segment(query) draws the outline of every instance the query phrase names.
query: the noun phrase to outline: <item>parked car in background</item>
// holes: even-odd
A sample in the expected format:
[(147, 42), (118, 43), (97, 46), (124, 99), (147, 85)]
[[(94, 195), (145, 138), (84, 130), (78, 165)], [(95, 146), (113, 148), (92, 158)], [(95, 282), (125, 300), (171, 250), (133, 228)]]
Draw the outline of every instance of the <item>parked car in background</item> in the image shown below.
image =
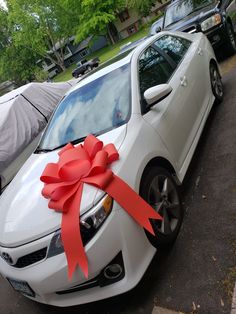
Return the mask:
[(85, 59), (80, 61), (76, 64), (77, 66), (72, 72), (72, 76), (76, 78), (77, 78), (81, 75), (85, 74), (85, 72), (90, 71), (94, 68), (98, 67), (99, 63), (99, 58), (95, 58), (88, 61)]
[[(212, 47), (203, 33), (187, 34), (176, 32), (161, 32), (144, 41), (135, 50), (120, 55), (100, 66), (95, 73), (91, 72), (70, 91), (60, 103), (53, 115), (35, 153), (29, 158), (0, 198), (0, 273), (10, 282), (14, 289), (35, 301), (58, 306), (69, 306), (96, 301), (123, 293), (135, 287), (144, 275), (157, 249), (171, 245), (176, 238), (182, 223), (183, 215), (178, 186), (183, 181), (206, 121), (214, 102), (223, 100), (223, 90), (217, 62)], [(109, 165), (112, 171), (125, 181), (151, 205), (163, 217), (163, 221), (151, 220), (155, 235), (147, 233), (124, 211), (120, 205), (104, 192), (90, 185), (85, 184), (80, 208), (80, 230), (89, 264), (89, 277), (85, 278), (80, 269), (76, 270), (71, 280), (67, 279), (67, 262), (61, 239), (61, 214), (48, 208), (48, 202), (41, 196), (42, 186), (40, 177), (46, 165), (57, 161), (60, 149), (70, 142), (75, 145), (83, 142), (87, 134), (95, 134), (104, 144), (113, 143), (119, 151), (120, 159)], [(53, 200), (58, 200), (59, 192)]]
[(161, 31), (163, 27), (163, 22), (164, 18), (162, 15), (159, 19), (152, 24), (149, 32), (149, 36), (155, 35), (157, 33)]
[(236, 1), (234, 0), (175, 0), (165, 9), (163, 29), (168, 30), (177, 30), (190, 33), (203, 32), (208, 38), (214, 49), (223, 48), (230, 54), (236, 53), (236, 41), (235, 37), (236, 33)]
[(42, 132), (55, 108), (66, 92), (72, 85), (72, 83), (68, 83), (30, 83), (14, 90), (0, 97), (0, 194), (2, 189), (9, 183), (26, 160), (30, 156), (37, 146)]

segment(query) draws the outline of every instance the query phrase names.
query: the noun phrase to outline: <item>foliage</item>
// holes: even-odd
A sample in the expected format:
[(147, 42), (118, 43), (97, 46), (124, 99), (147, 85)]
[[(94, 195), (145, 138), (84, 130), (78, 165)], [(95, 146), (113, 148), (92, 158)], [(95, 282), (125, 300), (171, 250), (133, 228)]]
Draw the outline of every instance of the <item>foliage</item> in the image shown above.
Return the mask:
[(9, 32), (7, 22), (8, 14), (7, 16), (7, 11), (6, 11), (0, 7), (0, 49), (4, 49), (4, 47), (8, 44)]
[[(152, 7), (153, 6), (154, 6), (156, 1), (152, 0), (126, 0), (126, 6), (129, 8), (134, 8), (138, 10), (141, 15), (147, 16), (149, 14)], [(160, 1), (159, 1), (160, 3), (162, 2)]]
[(1, 55), (0, 62), (0, 68), (1, 78), (3, 81), (7, 80), (14, 81), (17, 85), (21, 85), (26, 83), (35, 79), (35, 75), (34, 74), (37, 68), (36, 64), (37, 56), (33, 54), (27, 49), (21, 46), (16, 47), (13, 45), (9, 45), (4, 51)]
[(65, 45), (69, 37), (73, 34), (72, 31), (73, 27), (78, 22), (74, 14), (69, 14), (68, 7), (68, 1), (60, 0), (8, 0), (7, 2), (9, 13), (9, 21), (12, 32), (12, 39), (15, 46), (24, 46), (33, 52), (47, 58), (59, 66), (64, 71), (64, 65)]
[(76, 40), (79, 41), (83, 39), (90, 35), (95, 35), (106, 34), (108, 30), (109, 24), (113, 22), (116, 18), (116, 15), (118, 11), (125, 7), (125, 0), (82, 0), (80, 2), (80, 22), (76, 34)]
[[(19, 84), (36, 79), (44, 79), (45, 75), (36, 65), (38, 60), (48, 59), (64, 71), (65, 70), (64, 59), (66, 52), (66, 46), (72, 35), (76, 35), (77, 43), (91, 35), (107, 35), (114, 45), (114, 30), (113, 23), (117, 17), (117, 14), (122, 11), (125, 7), (133, 7), (144, 13), (148, 13), (153, 3), (149, 0), (95, 0), (34, 0), (6, 0), (8, 10), (3, 10), (0, 6), (0, 80), (14, 80)], [(110, 55), (109, 50), (106, 55)], [(114, 50), (116, 52), (116, 45)]]

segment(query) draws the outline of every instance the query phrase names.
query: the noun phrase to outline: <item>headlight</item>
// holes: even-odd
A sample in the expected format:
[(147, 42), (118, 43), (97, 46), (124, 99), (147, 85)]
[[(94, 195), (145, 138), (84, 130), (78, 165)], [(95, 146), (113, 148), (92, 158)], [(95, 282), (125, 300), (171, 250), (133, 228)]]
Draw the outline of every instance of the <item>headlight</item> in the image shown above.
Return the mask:
[[(86, 245), (96, 233), (100, 228), (112, 210), (113, 200), (110, 196), (106, 195), (98, 204), (86, 213), (80, 217), (80, 223), (81, 237), (84, 245)], [(64, 250), (62, 241), (61, 236), (61, 229), (55, 232), (50, 244), (47, 256), (48, 258), (62, 253)]]
[(220, 14), (216, 14), (208, 18), (204, 21), (201, 24), (201, 28), (203, 32), (206, 31), (211, 28), (221, 23), (222, 19)]

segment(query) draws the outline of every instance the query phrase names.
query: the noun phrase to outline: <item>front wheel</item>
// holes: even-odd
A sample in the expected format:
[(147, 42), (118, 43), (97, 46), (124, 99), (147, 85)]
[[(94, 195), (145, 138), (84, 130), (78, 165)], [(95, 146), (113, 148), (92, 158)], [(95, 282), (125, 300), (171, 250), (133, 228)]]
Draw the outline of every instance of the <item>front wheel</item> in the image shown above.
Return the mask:
[(216, 101), (217, 104), (221, 103), (223, 99), (224, 94), (223, 91), (223, 85), (220, 74), (218, 68), (214, 63), (210, 64), (210, 75), (211, 85), (212, 91), (215, 97)]
[(172, 177), (169, 172), (165, 169), (161, 167), (152, 167), (147, 169), (142, 180), (141, 184), (140, 193), (141, 197), (145, 200), (163, 217), (163, 221), (157, 220), (150, 220), (155, 234), (155, 236), (151, 235), (150, 233), (145, 231), (149, 240), (150, 240), (151, 244), (157, 248), (166, 248), (173, 244), (177, 236), (183, 220), (183, 209), (181, 203), (177, 185)]

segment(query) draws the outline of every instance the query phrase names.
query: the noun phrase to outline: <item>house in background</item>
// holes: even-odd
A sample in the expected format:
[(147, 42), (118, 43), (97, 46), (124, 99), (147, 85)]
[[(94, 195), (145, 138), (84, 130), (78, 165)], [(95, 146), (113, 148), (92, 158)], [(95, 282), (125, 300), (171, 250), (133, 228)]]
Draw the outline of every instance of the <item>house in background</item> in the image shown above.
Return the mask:
[[(105, 36), (95, 36), (97, 37), (91, 36), (89, 37), (78, 44), (74, 44), (74, 42), (75, 36), (73, 36), (68, 39), (68, 43), (64, 46), (64, 63), (66, 68), (70, 66), (70, 65), (83, 59), (89, 54), (90, 54), (106, 46), (107, 44), (107, 40)], [(45, 72), (48, 72), (48, 77), (51, 78), (61, 72), (61, 70), (59, 66), (54, 63), (49, 59), (45, 58), (46, 59), (40, 60), (36, 63), (42, 67)], [(56, 50), (62, 49), (59, 43), (57, 43), (54, 48)]]
[(152, 8), (150, 14), (146, 17), (142, 17), (138, 12), (133, 9), (125, 9), (118, 14), (117, 18), (114, 22), (114, 26), (112, 32), (114, 34), (120, 39), (122, 39), (126, 38), (130, 36), (138, 31), (141, 25), (146, 23), (153, 19), (154, 17), (159, 15), (161, 11), (167, 5), (169, 1), (163, 0), (163, 3), (157, 2), (156, 3)]
[[(164, 3), (157, 2), (152, 8), (150, 14), (146, 17), (142, 17), (138, 12), (133, 9), (125, 9), (117, 14), (116, 20), (110, 25), (111, 36), (116, 43), (118, 40), (126, 38), (137, 32), (142, 24), (145, 24), (151, 20), (156, 16), (160, 14), (161, 10), (171, 1), (169, 0), (162, 0)], [(69, 67), (70, 65), (83, 59), (88, 55), (104, 47), (108, 44), (107, 40), (105, 36), (91, 36), (84, 40), (78, 44), (74, 44), (75, 35), (68, 39), (68, 43), (64, 47), (65, 53), (64, 58), (65, 68)], [(39, 65), (42, 67), (44, 71), (48, 72), (48, 77), (51, 78), (58, 74), (61, 70), (59, 66), (47, 59), (37, 61)], [(54, 48), (56, 50), (62, 49), (60, 43), (57, 43)]]

